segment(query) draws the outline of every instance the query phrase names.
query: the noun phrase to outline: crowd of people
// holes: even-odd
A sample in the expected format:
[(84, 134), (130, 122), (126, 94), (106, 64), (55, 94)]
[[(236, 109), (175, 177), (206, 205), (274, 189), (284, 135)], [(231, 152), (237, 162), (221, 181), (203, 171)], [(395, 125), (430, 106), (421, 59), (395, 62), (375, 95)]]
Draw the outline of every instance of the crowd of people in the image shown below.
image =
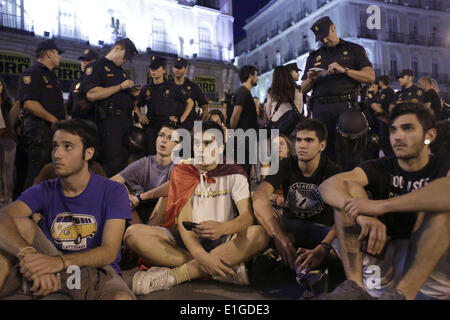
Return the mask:
[[(449, 299), (450, 179), (448, 104), (440, 98), (436, 81), (428, 77), (421, 77), (416, 87), (412, 70), (403, 70), (398, 77), (402, 89), (396, 93), (388, 76), (376, 77), (363, 47), (339, 38), (336, 26), (328, 16), (315, 21), (311, 29), (323, 46), (309, 54), (300, 86), (297, 63), (276, 67), (266, 101), (262, 103), (250, 92), (258, 83), (257, 68), (246, 65), (239, 70), (241, 86), (234, 95), (228, 95), (223, 110), (208, 110), (208, 103), (199, 86), (187, 78), (188, 60), (177, 58), (169, 81), (166, 59), (153, 55), (149, 66), (150, 82), (141, 87), (129, 79), (122, 66), (138, 53), (131, 39), (120, 39), (104, 58), (87, 48), (80, 57), (83, 76), (72, 87), (66, 104), (53, 70), (58, 66), (62, 52), (51, 39), (41, 42), (36, 49), (37, 62), (22, 74), (16, 103), (9, 97), (4, 82), (0, 81), (0, 132), (3, 207), (0, 212), (0, 298), (20, 294), (46, 299), (129, 300), (198, 279), (210, 278), (216, 281), (254, 287), (272, 295), (271, 287), (280, 287), (273, 278), (296, 288), (290, 297), (307, 299), (356, 300)], [(177, 146), (186, 143), (179, 133), (179, 128), (189, 131), (194, 152), (175, 164), (173, 154)], [(258, 153), (258, 144), (265, 144), (278, 155), (278, 170), (273, 175)], [(67, 285), (67, 267), (76, 266), (81, 270), (81, 287), (75, 290)], [(248, 132), (270, 131), (268, 138), (258, 137), (256, 147), (250, 135), (241, 140), (232, 134), (239, 129)], [(234, 159), (225, 161), (229, 143), (238, 151)], [(121, 272), (133, 271), (133, 282), (127, 286)], [(337, 282), (326, 289), (316, 284), (332, 279)], [(23, 159), (14, 165), (16, 146)], [(193, 131), (196, 119), (200, 121), (199, 132)], [(203, 109), (203, 114), (200, 118), (195, 110)]]

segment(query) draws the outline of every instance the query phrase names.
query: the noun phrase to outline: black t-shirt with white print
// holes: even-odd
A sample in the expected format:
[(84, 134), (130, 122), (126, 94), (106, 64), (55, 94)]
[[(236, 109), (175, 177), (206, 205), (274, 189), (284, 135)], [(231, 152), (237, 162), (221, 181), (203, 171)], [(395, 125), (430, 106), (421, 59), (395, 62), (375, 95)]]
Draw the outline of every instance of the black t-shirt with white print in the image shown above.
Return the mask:
[[(399, 165), (396, 157), (393, 156), (365, 162), (358, 166), (366, 173), (369, 183), (366, 188), (371, 194), (374, 200), (379, 200), (391, 198), (403, 195), (417, 190), (423, 187), (435, 179), (446, 176), (450, 168), (450, 159), (440, 156), (431, 156), (427, 165), (419, 171), (413, 172), (408, 172), (402, 169)], [(380, 219), (387, 227), (387, 234), (394, 239), (403, 238), (409, 238), (414, 227), (417, 217), (417, 212), (401, 213), (390, 213), (383, 215)]]
[(277, 174), (266, 177), (265, 181), (271, 184), (276, 191), (282, 186), (284, 194), (287, 204), (284, 213), (287, 217), (306, 220), (328, 226), (332, 226), (334, 222), (333, 210), (323, 202), (316, 188), (328, 178), (341, 172), (340, 167), (326, 157), (322, 155), (318, 168), (311, 177), (304, 177), (298, 165), (298, 159), (295, 155), (281, 161), (279, 165), (279, 170)]

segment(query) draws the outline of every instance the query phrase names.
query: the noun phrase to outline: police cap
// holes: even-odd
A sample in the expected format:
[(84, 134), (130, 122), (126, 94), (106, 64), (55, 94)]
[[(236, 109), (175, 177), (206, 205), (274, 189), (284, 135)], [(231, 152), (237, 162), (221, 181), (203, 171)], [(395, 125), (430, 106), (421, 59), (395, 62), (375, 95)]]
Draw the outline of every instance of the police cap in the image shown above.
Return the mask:
[(412, 70), (408, 69), (404, 69), (398, 76), (397, 79), (400, 78), (404, 77), (405, 76), (409, 76), (414, 77), (414, 74)]
[(128, 38), (118, 40), (115, 44), (115, 46), (119, 45), (123, 48), (125, 49), (125, 59), (131, 62), (133, 57), (134, 56), (138, 54), (138, 51), (134, 43)]
[(82, 54), (79, 58), (79, 60), (83, 60), (88, 61), (96, 60), (98, 59), (98, 55), (95, 51), (88, 48), (89, 49), (85, 49)]
[(319, 19), (312, 25), (311, 29), (315, 35), (316, 37), (316, 41), (321, 41), (326, 37), (329, 35), (330, 26), (334, 24), (328, 15)]
[(155, 70), (162, 66), (166, 67), (167, 59), (164, 58), (159, 56), (154, 55), (151, 57), (151, 61), (149, 66), (150, 68)]
[(63, 52), (65, 51), (59, 48), (58, 48), (54, 40), (52, 39), (48, 39), (41, 41), (38, 45), (35, 51), (37, 53), (44, 51), (51, 50), (57, 50), (59, 54), (65, 53)]
[(188, 62), (186, 59), (179, 57), (178, 57), (175, 62), (175, 65), (173, 65), (177, 68), (185, 68), (187, 66)]

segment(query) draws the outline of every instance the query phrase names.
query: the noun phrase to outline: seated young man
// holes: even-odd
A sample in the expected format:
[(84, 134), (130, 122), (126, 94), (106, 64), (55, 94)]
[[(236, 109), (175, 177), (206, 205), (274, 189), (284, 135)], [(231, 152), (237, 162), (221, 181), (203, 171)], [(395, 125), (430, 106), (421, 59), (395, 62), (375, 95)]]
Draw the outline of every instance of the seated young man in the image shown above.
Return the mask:
[[(267, 233), (273, 238), (275, 247), (285, 264), (293, 269), (297, 266), (303, 269), (317, 267), (322, 263), (332, 248), (331, 244), (335, 237), (333, 225), (333, 210), (324, 204), (316, 190), (318, 185), (330, 177), (341, 172), (339, 166), (322, 154), (326, 147), (327, 130), (323, 123), (317, 120), (306, 119), (296, 126), (295, 156), (290, 156), (280, 162), (278, 173), (267, 177), (253, 194), (252, 198), (256, 218), (264, 227)], [(269, 198), (279, 187), (283, 188), (285, 203), (283, 213), (279, 218), (275, 212), (270, 202)]]
[[(268, 238), (262, 227), (253, 225), (254, 221), (251, 207), (249, 186), (245, 172), (240, 165), (218, 164), (224, 148), (223, 141), (223, 129), (215, 122), (202, 122), (202, 132), (194, 135), (195, 164), (180, 164), (174, 167), (171, 177), (165, 221), (161, 228), (142, 225), (131, 225), (125, 235), (125, 241), (129, 247), (154, 266), (147, 271), (139, 271), (134, 275), (132, 290), (139, 295), (144, 295), (157, 290), (167, 289), (185, 282), (211, 275), (215, 280), (240, 284), (249, 284), (244, 264), (267, 246)], [(184, 227), (183, 222), (197, 222), (195, 229), (189, 230)], [(237, 207), (238, 214), (235, 218), (233, 204)], [(222, 142), (215, 139), (219, 136)]]
[(172, 141), (172, 135), (175, 129), (174, 125), (165, 123), (159, 132), (156, 141), (156, 155), (149, 156), (136, 161), (132, 163), (122, 171), (110, 179), (123, 184), (125, 184), (131, 188), (141, 187), (144, 191), (135, 195), (129, 195), (131, 204), (134, 209), (131, 224), (138, 223), (157, 225), (163, 221), (158, 221), (158, 216), (156, 210), (152, 216), (152, 209), (162, 208), (164, 210), (166, 203), (166, 198), (160, 199), (157, 207), (158, 198), (167, 197), (169, 185), (169, 181), (173, 166), (172, 157), (172, 150), (178, 142)]
[[(132, 218), (126, 189), (122, 185), (91, 173), (88, 169), (88, 163), (94, 155), (97, 141), (96, 132), (82, 120), (69, 120), (56, 123), (53, 139), (52, 159), (58, 178), (54, 180), (43, 182), (28, 189), (13, 203), (0, 211), (0, 296), (15, 294), (23, 279), (30, 283), (30, 291), (36, 297), (44, 297), (58, 291), (75, 299), (135, 299), (134, 295), (119, 274), (120, 247), (125, 228), (125, 221)], [(66, 270), (70, 266), (80, 267), (81, 290), (71, 290), (64, 279), (68, 277)], [(40, 212), (44, 218), (39, 227), (29, 217), (34, 212)]]
[[(392, 111), (390, 117), (390, 140), (395, 156), (370, 161), (363, 163), (352, 171), (343, 173), (329, 179), (319, 186), (320, 193), (325, 202), (335, 208), (335, 223), (343, 262), (347, 278), (334, 292), (324, 297), (326, 299), (369, 299), (373, 296), (381, 295), (380, 299), (414, 299), (422, 286), (447, 251), (449, 244), (449, 205), (438, 205), (448, 197), (448, 188), (437, 192), (429, 198), (421, 189), (433, 180), (450, 175), (450, 161), (447, 157), (429, 156), (429, 145), (435, 138), (434, 119), (430, 112), (420, 103), (407, 102), (397, 105)], [(362, 279), (362, 263), (361, 240), (368, 237), (368, 245), (367, 252), (371, 255), (381, 254), (389, 237), (386, 254), (383, 260), (375, 260), (373, 264), (381, 267), (381, 292), (371, 292)], [(368, 201), (364, 188), (370, 192), (374, 200), (390, 200), (378, 202)], [(396, 245), (405, 239), (409, 243), (409, 248), (403, 249)], [(447, 276), (443, 288), (448, 291), (449, 285)], [(380, 202), (383, 209), (379, 212)], [(371, 217), (374, 213), (380, 217)], [(386, 272), (390, 268), (391, 275)]]

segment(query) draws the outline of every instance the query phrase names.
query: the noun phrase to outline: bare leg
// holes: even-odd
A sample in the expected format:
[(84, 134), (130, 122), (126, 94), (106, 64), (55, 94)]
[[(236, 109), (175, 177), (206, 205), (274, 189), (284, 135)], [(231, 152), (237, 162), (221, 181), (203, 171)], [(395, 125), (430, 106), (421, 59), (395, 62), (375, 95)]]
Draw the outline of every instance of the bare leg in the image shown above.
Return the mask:
[[(269, 238), (263, 227), (258, 225), (259, 226), (251, 226), (247, 229), (239, 233), (231, 240), (219, 246), (210, 252), (212, 254), (218, 257), (224, 258), (230, 262), (232, 266), (240, 264), (242, 262), (246, 262), (259, 252), (263, 250), (268, 246)], [(188, 274), (191, 280), (203, 277), (208, 275), (200, 266), (196, 260), (191, 260), (186, 265)]]
[(430, 274), (440, 259), (449, 247), (450, 241), (450, 213), (441, 213), (439, 214), (426, 214), (423, 223), (417, 233), (413, 234), (410, 247), (408, 254), (408, 260), (405, 268), (406, 274), (398, 284), (397, 289), (402, 292), (406, 299), (410, 300), (414, 299)]
[[(362, 274), (362, 261), (363, 255), (360, 249), (360, 243), (358, 239), (361, 230), (357, 223), (350, 218), (346, 216), (344, 212), (335, 208), (334, 211), (336, 232), (339, 242), (339, 248), (345, 272), (347, 279), (355, 281), (360, 287), (364, 289), (364, 286)], [(367, 195), (364, 189), (358, 185), (353, 183), (346, 183), (348, 190), (352, 197), (361, 198), (367, 198)]]
[(4, 253), (0, 252), (0, 291), (3, 286), (12, 268), (11, 260), (6, 258), (6, 256)]
[(128, 292), (124, 291), (115, 291), (111, 292), (102, 296), (100, 300), (133, 300), (133, 298)]
[(126, 243), (128, 247), (153, 265), (160, 266), (177, 267), (192, 259), (192, 256), (186, 251), (176, 246), (176, 245), (169, 237), (166, 233), (159, 228), (144, 225), (132, 225), (127, 230), (124, 237)]

